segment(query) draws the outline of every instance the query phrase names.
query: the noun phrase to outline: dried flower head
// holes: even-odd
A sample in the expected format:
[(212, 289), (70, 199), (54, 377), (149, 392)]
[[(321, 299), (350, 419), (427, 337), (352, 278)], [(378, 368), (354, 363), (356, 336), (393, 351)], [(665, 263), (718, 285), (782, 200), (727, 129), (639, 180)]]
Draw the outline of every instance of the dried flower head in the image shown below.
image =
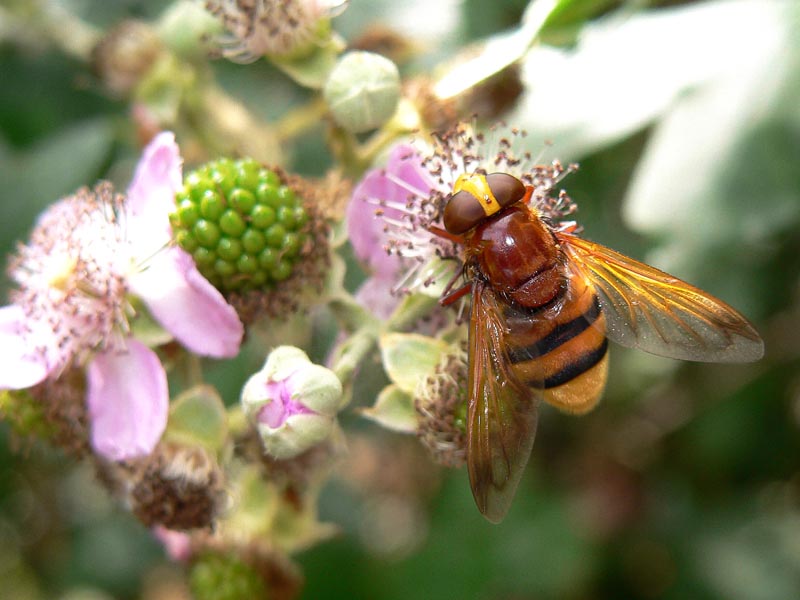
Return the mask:
[(210, 527), (220, 512), (226, 498), (223, 486), (223, 473), (212, 456), (201, 447), (188, 447), (170, 444), (161, 444), (152, 455), (137, 462), (130, 477), (130, 490), (128, 497), (134, 514), (148, 527), (159, 525), (171, 530), (184, 530)]
[(92, 68), (96, 75), (101, 78), (111, 92), (121, 95), (130, 93), (147, 74), (165, 49), (154, 29), (144, 22), (133, 20), (127, 20), (108, 31), (92, 50)]
[(467, 356), (464, 347), (457, 351), (443, 355), (433, 374), (420, 384), (414, 404), (418, 419), (417, 433), (421, 441), (436, 462), (446, 467), (457, 467), (464, 464), (466, 457), (466, 438)]
[(312, 44), (321, 26), (330, 18), (338, 14), (346, 8), (346, 0), (206, 0), (205, 5), (207, 10), (221, 21), (228, 33), (219, 40), (223, 56), (237, 62), (245, 63), (252, 62), (265, 55), (285, 56), (302, 50)]

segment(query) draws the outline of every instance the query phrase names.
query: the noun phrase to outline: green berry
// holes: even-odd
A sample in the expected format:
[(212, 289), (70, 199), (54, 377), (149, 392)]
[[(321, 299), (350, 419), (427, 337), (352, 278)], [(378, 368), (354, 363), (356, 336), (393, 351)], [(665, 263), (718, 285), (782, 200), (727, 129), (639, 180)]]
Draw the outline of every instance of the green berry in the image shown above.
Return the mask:
[(276, 223), (268, 228), (265, 233), (266, 242), (270, 247), (279, 248), (283, 245), (283, 240), (286, 234), (286, 230), (284, 226), (278, 223)]
[(251, 218), (251, 223), (257, 228), (261, 230), (266, 229), (274, 223), (276, 219), (276, 214), (274, 208), (260, 204), (255, 206), (250, 216)]
[(288, 232), (284, 237), (282, 243), (282, 249), (286, 257), (294, 257), (299, 253), (302, 243), (302, 239), (300, 234), (293, 232)]
[(200, 213), (202, 217), (211, 221), (217, 221), (220, 217), (225, 209), (225, 203), (220, 195), (216, 191), (208, 189), (203, 192), (200, 201)]
[(242, 255), (243, 251), (242, 243), (238, 239), (226, 237), (221, 237), (217, 246), (217, 253), (220, 258), (229, 261), (235, 261)]
[(200, 217), (200, 213), (197, 204), (188, 198), (179, 202), (177, 209), (177, 215), (180, 226), (187, 228), (192, 227), (197, 222)]
[(289, 187), (283, 186), (278, 189), (278, 196), (280, 203), (280, 205), (287, 206), (293, 205), (296, 201), (296, 197), (293, 191)]
[(277, 250), (268, 247), (261, 251), (258, 256), (259, 265), (264, 269), (270, 271), (275, 268), (277, 264), (279, 256)]
[(215, 261), (214, 266), (214, 271), (220, 275), (224, 277), (229, 277), (237, 273), (235, 263), (220, 258)]
[(239, 213), (232, 209), (228, 209), (220, 216), (219, 221), (220, 229), (225, 233), (233, 237), (239, 237), (245, 232), (246, 228), (245, 221)]
[(230, 600), (263, 599), (268, 597), (268, 591), (265, 582), (256, 570), (233, 554), (212, 554), (208, 553), (196, 559), (189, 574), (189, 584), (192, 595), (196, 600)]
[(257, 258), (251, 255), (247, 254), (243, 254), (237, 259), (236, 264), (237, 268), (240, 273), (247, 274), (252, 274), (258, 271), (259, 267), (258, 260)]
[(198, 247), (193, 253), (193, 257), (198, 267), (208, 267), (213, 265), (217, 258), (216, 252), (204, 247)]
[(280, 260), (276, 266), (270, 272), (273, 278), (277, 281), (282, 281), (288, 278), (291, 274), (293, 266), (290, 261), (286, 260)]
[(277, 208), (281, 204), (281, 200), (279, 196), (279, 187), (266, 184), (260, 184), (256, 190), (256, 197), (259, 204), (273, 208)]
[(276, 212), (276, 218), (278, 222), (288, 229), (291, 230), (295, 228), (297, 224), (295, 218), (293, 207), (285, 205), (279, 207)]
[(214, 223), (205, 219), (201, 219), (194, 225), (193, 230), (195, 236), (201, 246), (208, 248), (215, 248), (220, 238), (221, 234), (218, 226)]
[(236, 184), (236, 173), (232, 166), (233, 165), (226, 164), (220, 161), (210, 170), (212, 179), (216, 186), (225, 196), (229, 196)]
[(223, 158), (210, 163), (186, 175), (183, 186), (175, 195), (175, 209), (169, 218), (176, 243), (192, 255), (201, 273), (222, 291), (247, 291), (272, 286), (291, 277), (302, 254), (307, 238), (308, 213), (292, 188), (283, 184), (279, 174), (262, 166), (253, 159), (232, 160)]
[(266, 170), (262, 170), (260, 177), (260, 184), (265, 184), (270, 187), (274, 187), (275, 188), (280, 187), (281, 183), (279, 177), (275, 172)]
[(256, 256), (266, 245), (266, 240), (264, 234), (260, 229), (251, 228), (244, 232), (241, 238), (243, 247), (247, 253)]
[(184, 230), (179, 230), (176, 235), (175, 238), (179, 246), (184, 250), (190, 253), (192, 253), (199, 248), (199, 244), (195, 236), (190, 231)]
[(237, 188), (231, 192), (229, 199), (230, 206), (239, 213), (243, 215), (249, 214), (255, 206), (256, 200), (254, 193), (247, 189)]
[(260, 181), (259, 172), (259, 166), (255, 161), (249, 160), (245, 160), (237, 167), (236, 181), (237, 189), (256, 189)]

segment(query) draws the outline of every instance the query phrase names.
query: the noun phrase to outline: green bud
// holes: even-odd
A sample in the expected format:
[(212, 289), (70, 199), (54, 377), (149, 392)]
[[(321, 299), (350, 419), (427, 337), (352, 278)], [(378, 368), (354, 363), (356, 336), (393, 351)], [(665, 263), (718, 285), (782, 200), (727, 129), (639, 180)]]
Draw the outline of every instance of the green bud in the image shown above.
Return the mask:
[(392, 117), (396, 109), (400, 96), (400, 77), (397, 68), (392, 61), (378, 54), (360, 51), (353, 51), (342, 56), (330, 74), (324, 88), (324, 97), (335, 120), (343, 128), (354, 133), (361, 133), (379, 127)]

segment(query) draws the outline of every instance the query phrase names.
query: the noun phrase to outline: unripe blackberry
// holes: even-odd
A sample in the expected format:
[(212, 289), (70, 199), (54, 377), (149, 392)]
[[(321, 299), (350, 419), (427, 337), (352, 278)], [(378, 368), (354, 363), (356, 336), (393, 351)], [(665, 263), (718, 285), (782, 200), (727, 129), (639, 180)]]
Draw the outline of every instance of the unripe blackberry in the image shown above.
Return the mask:
[(265, 583), (257, 571), (245, 562), (233, 554), (207, 553), (197, 559), (192, 566), (189, 576), (190, 586), (194, 597), (200, 600), (239, 600), (262, 599), (267, 598), (267, 591)]
[(170, 216), (174, 238), (180, 247), (192, 255), (201, 273), (224, 293), (244, 293), (272, 287), (290, 277), (301, 257), (301, 251), (309, 240), (308, 228), (309, 214), (292, 189), (282, 183), (280, 176), (251, 159), (220, 159), (207, 164), (186, 176), (183, 188), (176, 194), (176, 209)]

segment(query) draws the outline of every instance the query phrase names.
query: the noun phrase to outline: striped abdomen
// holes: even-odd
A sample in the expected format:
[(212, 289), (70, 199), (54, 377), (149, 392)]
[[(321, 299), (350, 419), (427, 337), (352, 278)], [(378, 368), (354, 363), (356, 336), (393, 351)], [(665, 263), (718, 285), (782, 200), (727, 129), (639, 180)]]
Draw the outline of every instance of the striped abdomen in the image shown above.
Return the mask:
[(511, 369), (520, 381), (538, 389), (544, 388), (544, 400), (563, 410), (575, 413), (582, 413), (592, 409), (601, 397), (606, 382), (608, 362), (604, 318), (595, 291), (581, 278), (569, 277), (546, 305), (531, 308), (515, 303), (508, 305), (504, 312), (509, 330), (506, 337)]
[(584, 279), (575, 277), (568, 271), (556, 239), (549, 227), (528, 207), (521, 203), (506, 209), (478, 226), (468, 238), (469, 263), (476, 274), (486, 281), (505, 305), (504, 315), (508, 330), (504, 341), (508, 349), (511, 368), (520, 381), (538, 389), (544, 388), (544, 399), (564, 410), (577, 413), (589, 411), (597, 402), (605, 386), (607, 370), (607, 341), (605, 335), (605, 321), (593, 288)]

